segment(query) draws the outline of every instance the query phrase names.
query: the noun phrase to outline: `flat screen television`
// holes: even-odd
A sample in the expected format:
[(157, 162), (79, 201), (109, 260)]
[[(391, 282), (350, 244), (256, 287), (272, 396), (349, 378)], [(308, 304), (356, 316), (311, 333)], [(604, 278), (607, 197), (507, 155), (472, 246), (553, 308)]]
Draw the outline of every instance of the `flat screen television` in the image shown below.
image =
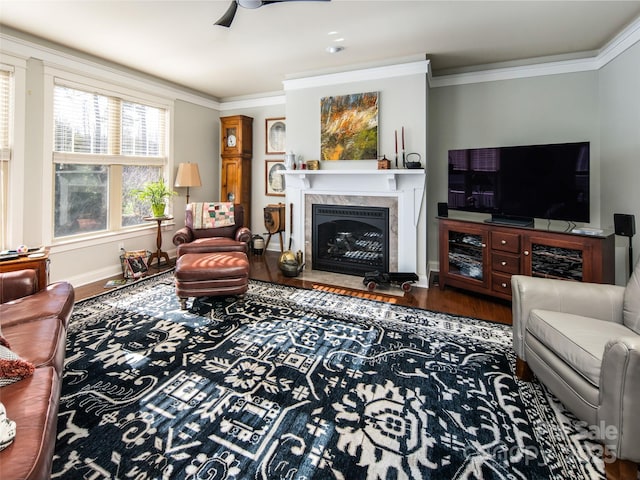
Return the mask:
[(590, 142), (448, 150), (448, 209), (491, 214), (494, 221), (501, 223), (512, 223), (532, 224), (534, 218), (588, 223), (590, 219), (590, 191), (589, 187), (590, 165)]

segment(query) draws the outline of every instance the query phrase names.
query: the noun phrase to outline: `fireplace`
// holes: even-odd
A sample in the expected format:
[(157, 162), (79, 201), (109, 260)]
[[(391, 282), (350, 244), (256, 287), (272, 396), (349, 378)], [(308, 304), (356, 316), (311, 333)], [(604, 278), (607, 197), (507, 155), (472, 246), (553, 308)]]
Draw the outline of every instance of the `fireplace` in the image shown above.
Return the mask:
[[(416, 272), (421, 279), (418, 285), (427, 286), (427, 277), (424, 271), (426, 246), (419, 244), (418, 228), (424, 229), (425, 211), (424, 206), (426, 177), (424, 169), (399, 169), (383, 170), (358, 168), (354, 169), (332, 168), (332, 162), (326, 162), (320, 170), (282, 170), (286, 180), (286, 201), (292, 232), (293, 245), (292, 250), (302, 250), (306, 261), (305, 271), (317, 269), (313, 262), (313, 247), (314, 243), (312, 221), (314, 205), (327, 206), (374, 207), (383, 209), (388, 212), (388, 227), (375, 226), (389, 233), (386, 242), (388, 246), (387, 260), (383, 260), (382, 270), (408, 272)], [(367, 271), (374, 270), (368, 264)]]
[(312, 209), (312, 269), (355, 275), (375, 270), (389, 271), (389, 208), (336, 205), (313, 204)]

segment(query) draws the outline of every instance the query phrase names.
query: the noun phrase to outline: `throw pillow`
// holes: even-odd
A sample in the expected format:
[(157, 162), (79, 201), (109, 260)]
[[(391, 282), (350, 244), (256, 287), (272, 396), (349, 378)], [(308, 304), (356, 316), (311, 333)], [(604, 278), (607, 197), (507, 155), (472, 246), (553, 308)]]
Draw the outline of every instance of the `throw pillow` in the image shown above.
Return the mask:
[(628, 282), (624, 293), (623, 310), (623, 324), (636, 333), (640, 334), (640, 261), (638, 261)]
[(20, 358), (20, 357), (8, 348), (6, 340), (0, 338), (0, 388), (18, 381), (33, 374), (35, 368), (33, 364)]
[(16, 426), (15, 422), (7, 418), (5, 406), (0, 402), (0, 451), (4, 449), (10, 445), (13, 441), (16, 435)]

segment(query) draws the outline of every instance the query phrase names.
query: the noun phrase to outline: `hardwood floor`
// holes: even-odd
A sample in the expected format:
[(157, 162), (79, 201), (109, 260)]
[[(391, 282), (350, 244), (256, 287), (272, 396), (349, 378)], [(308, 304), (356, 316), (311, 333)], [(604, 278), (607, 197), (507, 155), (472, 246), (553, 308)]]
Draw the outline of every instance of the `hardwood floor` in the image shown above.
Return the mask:
[[(382, 300), (388, 299), (399, 305), (403, 305), (503, 323), (511, 324), (511, 307), (510, 302), (494, 299), (447, 287), (442, 291), (437, 285), (430, 288), (423, 288), (415, 287), (409, 292), (401, 296), (384, 295), (384, 290), (376, 291), (375, 299)], [(268, 251), (262, 256), (250, 255), (252, 279), (265, 281), (305, 288), (313, 288), (314, 282), (296, 277), (287, 277), (282, 274), (277, 264), (279, 252)], [(104, 279), (99, 281), (76, 288), (76, 301), (108, 291), (103, 287), (108, 279)], [(153, 267), (149, 273), (154, 273), (170, 268), (170, 266), (159, 269)]]

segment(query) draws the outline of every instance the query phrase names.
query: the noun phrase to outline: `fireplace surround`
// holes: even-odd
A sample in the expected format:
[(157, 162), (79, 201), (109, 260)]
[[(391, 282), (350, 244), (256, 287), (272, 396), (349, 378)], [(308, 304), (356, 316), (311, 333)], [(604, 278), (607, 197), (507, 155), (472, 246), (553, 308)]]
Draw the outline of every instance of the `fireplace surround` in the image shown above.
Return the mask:
[(306, 270), (311, 268), (312, 250), (312, 211), (315, 204), (377, 207), (388, 209), (389, 215), (388, 257), (389, 271), (417, 272), (421, 278), (417, 285), (427, 286), (426, 274), (418, 264), (418, 224), (421, 210), (424, 204), (426, 176), (424, 169), (393, 169), (389, 170), (325, 168), (324, 161), (320, 170), (288, 170), (283, 172), (286, 184), (286, 207), (293, 210), (288, 217), (293, 219), (292, 250), (303, 250), (307, 262)]

